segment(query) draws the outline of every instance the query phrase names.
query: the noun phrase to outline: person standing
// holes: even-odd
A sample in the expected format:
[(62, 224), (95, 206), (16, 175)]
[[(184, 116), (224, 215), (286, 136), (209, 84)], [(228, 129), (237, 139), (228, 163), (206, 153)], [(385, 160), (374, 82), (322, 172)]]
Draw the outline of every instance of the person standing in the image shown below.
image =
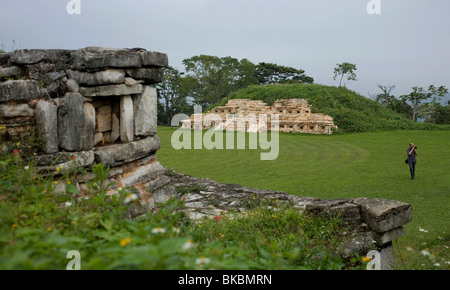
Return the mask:
[(416, 160), (416, 156), (418, 155), (417, 151), (417, 147), (413, 144), (415, 143), (410, 143), (409, 148), (405, 151), (407, 151), (407, 159), (410, 171), (411, 176), (411, 180), (414, 180), (415, 178), (415, 172)]

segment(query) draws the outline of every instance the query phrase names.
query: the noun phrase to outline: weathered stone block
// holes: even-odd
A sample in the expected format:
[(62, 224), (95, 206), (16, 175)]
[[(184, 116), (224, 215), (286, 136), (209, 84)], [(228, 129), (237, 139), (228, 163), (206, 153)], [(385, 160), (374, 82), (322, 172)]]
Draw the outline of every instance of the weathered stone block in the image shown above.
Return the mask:
[(111, 109), (111, 105), (107, 105), (99, 108), (98, 107), (97, 114), (97, 132), (104, 132), (112, 130), (112, 122)]
[(163, 174), (164, 174), (165, 170), (163, 166), (158, 162), (153, 163), (139, 168), (135, 171), (123, 177), (121, 181), (122, 187), (130, 187), (135, 185), (155, 178)]
[(55, 174), (62, 174), (66, 171), (72, 169), (79, 168), (83, 168), (91, 166), (95, 160), (94, 151), (82, 151), (80, 152), (65, 152), (57, 154), (52, 154), (45, 156), (40, 156), (38, 160), (40, 160), (39, 164), (47, 163), (52, 160), (51, 166), (46, 166), (38, 167), (38, 172), (47, 172)]
[(361, 219), (360, 210), (359, 206), (350, 203), (346, 203), (341, 205), (335, 206), (331, 208), (327, 211), (327, 215), (334, 217), (338, 217), (343, 221), (347, 222), (348, 223), (357, 224), (361, 223)]
[(10, 59), (12, 63), (21, 64), (33, 64), (38, 63), (44, 59), (46, 55), (46, 54), (45, 50), (41, 49), (20, 49), (22, 50), (17, 50), (11, 53), (10, 55)]
[(56, 49), (47, 49), (49, 50), (45, 50), (45, 55), (44, 60), (49, 62), (50, 63), (54, 64), (54, 67), (56, 71), (69, 69), (70, 65), (70, 55), (73, 51), (74, 50)]
[(156, 67), (168, 67), (169, 63), (167, 54), (158, 52), (144, 51), (140, 51), (142, 52), (139, 52), (141, 56), (141, 62), (143, 66)]
[(381, 270), (393, 270), (395, 267), (395, 263), (396, 265), (395, 259), (392, 242), (387, 243), (389, 244), (384, 245), (380, 252)]
[(0, 102), (15, 101), (29, 101), (34, 99), (38, 99), (40, 96), (40, 91), (39, 86), (37, 82), (33, 80), (8, 80), (8, 81), (0, 83)]
[(30, 117), (34, 116), (35, 112), (28, 104), (8, 105), (6, 104), (4, 105), (0, 105), (0, 117), (12, 118), (21, 117)]
[(127, 95), (138, 94), (142, 93), (142, 84), (137, 84), (132, 86), (128, 86), (124, 84), (119, 85), (111, 85), (91, 87), (79, 87), (79, 91), (83, 96), (88, 97), (99, 97), (120, 96)]
[(147, 209), (151, 210), (155, 209), (158, 205), (159, 204), (163, 204), (167, 202), (170, 199), (176, 196), (177, 192), (176, 191), (172, 186), (168, 185), (165, 186), (159, 189), (154, 192), (153, 193), (150, 198), (146, 203)]
[(106, 143), (111, 143), (111, 132), (104, 132), (103, 135), (103, 142)]
[(131, 96), (122, 96), (120, 102), (120, 140), (123, 142), (129, 142), (133, 141), (134, 137), (134, 115), (133, 102)]
[(389, 200), (381, 199), (358, 198), (353, 201), (354, 204), (361, 206), (362, 216), (366, 223), (374, 230), (378, 232), (386, 232), (402, 226), (412, 220), (412, 209), (411, 205), (401, 202)]
[(405, 233), (403, 226), (395, 229), (385, 232), (375, 237), (378, 243), (382, 245), (386, 244), (404, 235)]
[(6, 53), (0, 53), (0, 66), (4, 67), (8, 67), (9, 66), (10, 58), (10, 54)]
[(123, 70), (113, 69), (108, 69), (101, 71), (92, 73), (82, 72), (72, 70), (68, 70), (67, 73), (71, 79), (76, 80), (78, 84), (82, 85), (97, 86), (101, 85), (118, 84), (124, 84), (125, 73)]
[(49, 73), (45, 74), (44, 79), (49, 80), (47, 81), (53, 82), (62, 78), (63, 78), (67, 77), (67, 74), (63, 71), (56, 72), (56, 71), (54, 72), (47, 72)]
[(145, 185), (145, 189), (147, 193), (152, 193), (161, 188), (171, 183), (170, 178), (164, 175), (150, 182)]
[(137, 51), (126, 49), (116, 49), (97, 47), (90, 47), (82, 49), (76, 51), (71, 54), (72, 58), (73, 67), (76, 69), (86, 69), (111, 68), (122, 68), (141, 67), (141, 59), (140, 55)]
[(79, 84), (73, 79), (69, 79), (66, 84), (67, 84), (67, 87), (70, 92), (79, 92)]
[(0, 68), (0, 79), (10, 77), (15, 76), (21, 73), (21, 69), (20, 68), (16, 66), (11, 66), (13, 67)]
[(82, 136), (82, 130), (84, 127), (84, 98), (80, 94), (76, 93), (67, 93), (62, 101), (61, 105), (58, 108), (58, 130), (59, 146), (63, 149), (69, 151), (81, 151), (83, 144), (81, 136)]
[(160, 146), (160, 141), (158, 137), (151, 137), (144, 140), (137, 141), (124, 144), (116, 144), (101, 148), (98, 148), (95, 152), (96, 161), (111, 167), (117, 166), (137, 160), (146, 157), (159, 150)]
[(97, 132), (96, 134), (95, 132), (94, 141), (94, 146), (96, 146), (101, 143), (102, 143), (104, 139), (103, 137), (103, 133), (99, 132)]
[(369, 250), (374, 248), (376, 245), (376, 241), (375, 241), (371, 232), (365, 232), (352, 237), (342, 243), (339, 248), (339, 254), (343, 259), (347, 259), (351, 258), (355, 253), (361, 256), (365, 256)]
[(58, 144), (57, 115), (57, 107), (50, 103), (44, 101), (40, 101), (36, 107), (36, 123), (38, 136), (39, 136), (43, 143), (43, 151), (48, 154), (58, 152)]
[(157, 132), (157, 93), (156, 88), (148, 86), (144, 86), (142, 94), (133, 97), (134, 111), (134, 127), (135, 129), (134, 134), (137, 136), (154, 136)]
[(82, 150), (86, 151), (91, 150), (92, 150), (95, 145), (94, 144), (94, 139), (96, 120), (96, 111), (94, 107), (91, 103), (85, 103), (83, 112), (84, 116), (84, 127), (81, 134), (82, 134), (81, 139), (82, 137)]
[(127, 76), (124, 80), (124, 84), (128, 86), (132, 86), (138, 84), (139, 84), (139, 82), (132, 78), (128, 77)]
[(115, 113), (113, 113), (112, 116), (112, 127), (111, 138), (110, 142), (114, 143), (115, 142), (120, 138), (120, 121), (118, 115)]
[(135, 79), (137, 79), (145, 81), (145, 83), (150, 84), (154, 84), (162, 82), (164, 79), (164, 69), (154, 68), (139, 68), (135, 69), (127, 69), (126, 71), (129, 76)]

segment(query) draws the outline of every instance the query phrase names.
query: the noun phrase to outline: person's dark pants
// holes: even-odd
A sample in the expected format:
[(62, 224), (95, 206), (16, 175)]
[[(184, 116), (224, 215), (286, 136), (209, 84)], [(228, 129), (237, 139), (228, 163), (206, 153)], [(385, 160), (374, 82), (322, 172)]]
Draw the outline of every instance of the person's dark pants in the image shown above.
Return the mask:
[(411, 177), (411, 179), (414, 179), (415, 177), (415, 167), (416, 163), (414, 162), (410, 162), (408, 163), (409, 165)]

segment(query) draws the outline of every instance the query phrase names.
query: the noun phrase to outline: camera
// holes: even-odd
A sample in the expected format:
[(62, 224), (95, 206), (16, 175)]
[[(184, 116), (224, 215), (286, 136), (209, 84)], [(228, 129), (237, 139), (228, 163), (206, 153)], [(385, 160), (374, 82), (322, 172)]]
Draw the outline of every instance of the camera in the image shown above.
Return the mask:
[(417, 146), (413, 147), (417, 150), (418, 147)]

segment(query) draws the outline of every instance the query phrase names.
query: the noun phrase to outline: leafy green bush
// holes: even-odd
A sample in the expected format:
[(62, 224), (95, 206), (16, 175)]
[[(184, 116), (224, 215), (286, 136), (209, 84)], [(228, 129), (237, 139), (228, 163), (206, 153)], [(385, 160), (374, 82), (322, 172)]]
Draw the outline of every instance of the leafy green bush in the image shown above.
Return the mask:
[[(109, 169), (98, 163), (92, 170), (96, 177), (87, 183), (88, 193), (79, 194), (70, 171), (57, 180), (50, 176), (45, 177), (37, 175), (33, 165), (23, 163), (19, 150), (12, 154), (0, 154), (0, 269), (65, 269), (70, 260), (66, 256), (69, 251), (78, 251), (81, 255), (81, 269), (333, 269), (360, 268), (364, 265), (357, 256), (354, 265), (340, 259), (335, 250), (340, 241), (345, 238), (343, 228), (336, 219), (326, 219), (303, 216), (293, 209), (280, 205), (276, 207), (264, 203), (248, 204), (248, 210), (244, 215), (232, 214), (195, 223), (186, 218), (183, 213), (184, 203), (174, 199), (160, 207), (156, 213), (148, 213), (134, 220), (130, 219), (128, 212), (132, 206), (139, 206), (138, 201), (131, 198), (132, 194), (125, 189), (120, 189), (117, 194), (107, 194), (112, 184), (103, 184)], [(58, 195), (54, 191), (58, 182), (67, 183), (66, 192)], [(202, 190), (199, 185), (181, 190)]]

